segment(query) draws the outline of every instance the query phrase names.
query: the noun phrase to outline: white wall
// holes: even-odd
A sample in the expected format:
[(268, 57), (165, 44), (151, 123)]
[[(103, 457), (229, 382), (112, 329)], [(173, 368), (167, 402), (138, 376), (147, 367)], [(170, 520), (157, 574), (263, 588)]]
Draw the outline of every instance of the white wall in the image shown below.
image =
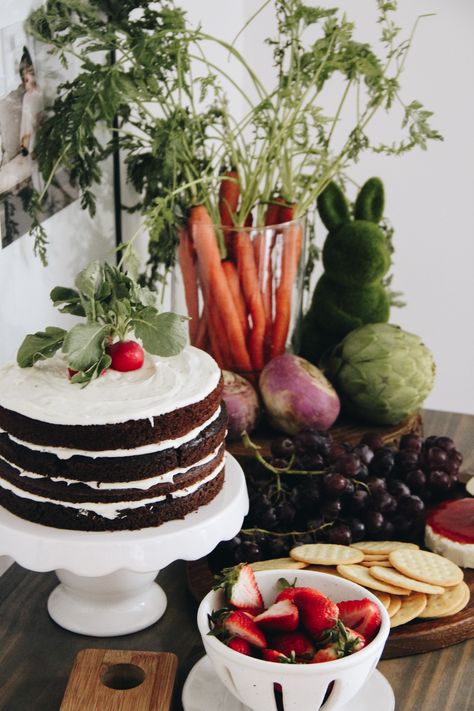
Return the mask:
[[(391, 322), (419, 335), (433, 353), (437, 366), (437, 376), (434, 388), (426, 403), (427, 408), (474, 413), (474, 214), (474, 142), (472, 134), (474, 123), (474, 3), (470, 0), (399, 0), (397, 22), (407, 37), (418, 14), (436, 13), (434, 17), (425, 18), (419, 24), (402, 79), (402, 94), (408, 102), (416, 98), (435, 113), (431, 123), (444, 135), (444, 143), (431, 142), (427, 152), (417, 149), (403, 157), (393, 158), (366, 154), (352, 170), (352, 178), (361, 185), (371, 175), (381, 176), (386, 188), (386, 214), (395, 229), (394, 288), (403, 292), (407, 306), (392, 311)], [(356, 24), (356, 38), (373, 44), (377, 39), (374, 0), (320, 0), (314, 5), (339, 6)], [(269, 73), (269, 50), (262, 41), (272, 25), (272, 12), (269, 6), (246, 31), (245, 56), (267, 81)], [(198, 3), (204, 25), (220, 26), (216, 16), (224, 18), (232, 3), (221, 2), (218, 9)], [(249, 17), (258, 5), (252, 0), (243, 0), (244, 17)], [(187, 0), (187, 8), (196, 4)]]

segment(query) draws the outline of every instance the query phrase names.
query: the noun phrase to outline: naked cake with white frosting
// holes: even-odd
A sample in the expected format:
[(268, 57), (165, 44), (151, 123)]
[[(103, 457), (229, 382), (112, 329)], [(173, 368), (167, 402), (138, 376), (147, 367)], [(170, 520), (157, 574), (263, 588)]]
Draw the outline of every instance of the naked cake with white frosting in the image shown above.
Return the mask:
[(69, 381), (65, 356), (60, 352), (25, 369), (12, 361), (0, 368), (0, 505), (22, 518), (53, 527), (83, 530), (130, 530), (159, 525), (172, 519), (181, 518), (212, 500), (222, 488), (224, 477), (224, 441), (226, 430), (226, 417), (221, 400), (222, 388), (221, 372), (215, 361), (202, 350), (187, 345), (177, 356), (162, 357), (146, 353), (142, 367), (129, 372), (119, 372), (110, 368), (83, 387)]

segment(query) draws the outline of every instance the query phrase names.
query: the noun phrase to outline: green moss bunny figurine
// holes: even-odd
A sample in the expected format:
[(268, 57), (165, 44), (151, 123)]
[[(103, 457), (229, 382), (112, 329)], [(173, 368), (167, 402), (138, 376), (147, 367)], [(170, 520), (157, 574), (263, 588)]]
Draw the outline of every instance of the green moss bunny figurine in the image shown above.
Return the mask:
[(349, 205), (342, 190), (332, 181), (318, 198), (318, 210), (324, 224), (329, 231), (322, 252), (324, 271), (316, 285), (309, 310), (303, 318), (301, 340), (301, 355), (314, 363), (318, 362), (324, 352), (339, 342), (348, 332), (367, 323), (388, 322), (390, 307), (389, 296), (382, 281), (389, 268), (391, 261), (390, 252), (385, 234), (378, 224), (382, 217), (384, 206), (384, 191), (382, 181), (374, 176), (363, 185), (356, 199), (353, 219), (351, 215)]

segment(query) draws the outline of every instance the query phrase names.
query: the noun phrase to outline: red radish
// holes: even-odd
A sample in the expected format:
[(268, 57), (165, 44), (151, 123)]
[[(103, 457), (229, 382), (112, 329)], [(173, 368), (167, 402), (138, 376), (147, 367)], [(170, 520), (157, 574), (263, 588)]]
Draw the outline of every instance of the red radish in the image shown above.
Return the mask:
[(227, 642), (227, 646), (235, 651), (248, 656), (252, 656), (252, 649), (250, 645), (246, 640), (239, 637), (233, 637)]
[(309, 428), (327, 430), (335, 422), (340, 410), (340, 400), (332, 385), (318, 368), (301, 357), (287, 353), (274, 358), (264, 367), (259, 379), (259, 387), (270, 423), (277, 429), (290, 434)]
[(238, 609), (256, 614), (262, 611), (264, 606), (263, 599), (257, 584), (253, 570), (249, 564), (243, 563), (231, 568), (227, 568), (223, 570), (221, 575), (218, 579), (214, 589), (218, 589), (223, 588), (226, 602)]
[(263, 649), (267, 646), (266, 638), (263, 633), (248, 614), (239, 610), (234, 610), (222, 621), (222, 629), (232, 636), (240, 637), (248, 642), (252, 646)]
[(119, 341), (107, 347), (106, 352), (111, 356), (112, 360), (110, 367), (115, 370), (122, 372), (132, 371), (141, 368), (144, 362), (144, 351), (141, 345), (135, 341)]
[(266, 610), (254, 618), (255, 623), (265, 630), (280, 631), (294, 631), (298, 627), (299, 617), (298, 607), (288, 599), (278, 601), (272, 605)]
[(311, 659), (316, 651), (313, 643), (309, 636), (303, 632), (298, 631), (275, 634), (272, 638), (272, 648), (288, 657), (294, 656), (298, 658), (302, 658)]
[(375, 637), (381, 625), (381, 615), (377, 604), (366, 598), (365, 599), (344, 601), (337, 604), (340, 618), (345, 625), (355, 631), (363, 635), (369, 642)]

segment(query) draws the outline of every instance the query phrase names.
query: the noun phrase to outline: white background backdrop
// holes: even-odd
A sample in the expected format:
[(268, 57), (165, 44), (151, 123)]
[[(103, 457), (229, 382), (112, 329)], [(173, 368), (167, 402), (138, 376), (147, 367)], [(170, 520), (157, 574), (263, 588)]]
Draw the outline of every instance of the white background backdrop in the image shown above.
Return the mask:
[[(373, 174), (381, 177), (386, 187), (386, 213), (395, 229), (395, 276), (393, 287), (403, 292), (407, 307), (393, 310), (391, 321), (419, 335), (433, 352), (437, 365), (437, 380), (425, 406), (437, 409), (474, 413), (474, 331), (473, 327), (474, 281), (472, 274), (474, 267), (474, 139), (474, 3), (470, 0), (399, 0), (398, 22), (408, 34), (418, 14), (433, 12), (437, 14), (422, 21), (417, 32), (402, 82), (406, 100), (418, 99), (436, 114), (432, 122), (444, 136), (444, 143), (432, 143), (427, 152), (417, 150), (401, 158), (365, 156), (353, 170), (353, 179), (360, 184)], [(113, 244), (113, 226), (110, 205), (111, 191), (106, 188), (95, 221), (81, 214), (76, 203), (47, 222), (47, 230), (51, 240), (48, 270), (32, 257), (32, 241), (26, 236), (0, 252), (0, 362), (12, 357), (25, 333), (59, 322), (61, 318), (49, 305), (48, 292), (55, 284), (70, 284), (74, 274), (90, 260), (108, 255)], [(206, 30), (230, 40), (258, 5), (258, 0), (181, 0), (193, 19), (200, 19)], [(357, 27), (357, 40), (375, 42), (375, 0), (321, 0), (320, 4), (343, 6)], [(272, 19), (268, 8), (239, 42), (247, 58), (264, 77), (268, 51), (261, 39), (268, 35)], [(30, 0), (0, 0), (0, 26), (11, 24), (27, 14), (26, 7), (38, 4)]]

